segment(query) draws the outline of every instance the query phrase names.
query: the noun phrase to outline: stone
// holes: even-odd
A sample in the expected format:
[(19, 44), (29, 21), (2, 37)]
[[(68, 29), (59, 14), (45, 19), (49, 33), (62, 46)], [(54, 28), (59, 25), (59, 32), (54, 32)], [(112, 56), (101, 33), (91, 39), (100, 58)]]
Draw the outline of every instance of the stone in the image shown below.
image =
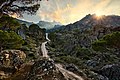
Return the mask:
[(14, 73), (20, 68), (24, 61), (26, 57), (26, 55), (23, 51), (17, 50), (3, 50), (0, 54), (0, 62), (1, 66), (0, 64), (0, 70), (1, 72), (5, 72), (5, 75), (9, 74), (13, 74)]
[(87, 66), (94, 68), (92, 67), (97, 67), (95, 66), (99, 63), (98, 62), (93, 60), (89, 60), (86, 62)]
[(110, 80), (120, 80), (120, 64), (114, 64), (110, 65), (106, 65), (101, 68), (98, 72), (99, 74), (103, 76), (108, 78)]
[(55, 63), (51, 60), (47, 59), (42, 59), (37, 61), (36, 61), (32, 67), (31, 71), (30, 71), (29, 75), (28, 75), (26, 80), (40, 80), (38, 79), (43, 80), (55, 80), (54, 78), (56, 78), (56, 80), (60, 80), (65, 80), (65, 79), (62, 73), (55, 67)]
[(5, 75), (4, 71), (0, 71), (0, 76), (5, 76)]

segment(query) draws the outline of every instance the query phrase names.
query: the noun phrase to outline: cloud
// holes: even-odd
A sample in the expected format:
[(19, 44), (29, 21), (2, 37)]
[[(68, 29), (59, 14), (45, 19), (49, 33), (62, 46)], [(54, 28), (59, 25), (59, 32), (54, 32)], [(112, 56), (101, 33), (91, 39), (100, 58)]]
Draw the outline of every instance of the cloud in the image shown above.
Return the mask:
[(65, 1), (61, 0), (48, 0), (50, 1), (45, 1), (41, 2), (41, 7), (37, 14), (41, 19), (41, 20), (50, 21), (55, 21), (63, 23), (61, 24), (66, 24), (75, 22), (75, 21), (79, 20), (87, 14), (91, 13), (91, 14), (95, 13), (100, 14), (119, 14), (120, 12), (118, 11), (119, 7), (120, 0), (83, 0), (85, 1), (81, 0), (63, 0)]

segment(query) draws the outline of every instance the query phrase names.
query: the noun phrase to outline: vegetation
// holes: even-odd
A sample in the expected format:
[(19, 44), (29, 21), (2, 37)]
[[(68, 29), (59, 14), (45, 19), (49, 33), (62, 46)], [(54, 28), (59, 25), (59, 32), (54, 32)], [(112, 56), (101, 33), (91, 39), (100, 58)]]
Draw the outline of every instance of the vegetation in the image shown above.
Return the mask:
[(120, 49), (120, 32), (114, 32), (110, 34), (104, 36), (103, 39), (104, 40), (107, 42), (107, 47), (110, 48), (115, 48)]
[(37, 43), (39, 46), (40, 43), (38, 42), (45, 40), (45, 30), (47, 29), (41, 29), (37, 24), (33, 24), (29, 26), (29, 34), (28, 35), (34, 39)]
[[(13, 16), (18, 17), (22, 17), (23, 13), (34, 14), (35, 14), (37, 10), (38, 10), (40, 6), (40, 2), (38, 2), (42, 0), (1, 0), (0, 3), (0, 71), (2, 71), (3, 72), (5, 76), (8, 75), (6, 76), (8, 77), (0, 76), (0, 79), (11, 77), (13, 75), (13, 71), (15, 75), (18, 75), (14, 78), (20, 79), (23, 78), (23, 75), (19, 77), (18, 76), (22, 74), (17, 71), (17, 69), (21, 67), (22, 64), (27, 65), (23, 62), (28, 62), (33, 61), (37, 59), (39, 59), (37, 54), (41, 54), (41, 51), (39, 50), (42, 42), (43, 41), (45, 40), (45, 33), (46, 29), (42, 29), (38, 26), (34, 24), (30, 25), (29, 28), (24, 24), (22, 24), (15, 19), (16, 18), (10, 17)], [(20, 59), (22, 58), (20, 57), (25, 57), (26, 59), (24, 61)], [(6, 52), (7, 54), (7, 59), (6, 56)], [(4, 50), (5, 52), (2, 51)], [(10, 48), (10, 52), (9, 50)], [(24, 75), (26, 75), (25, 73)], [(8, 65), (9, 64), (11, 65)]]
[(0, 20), (0, 28), (3, 30), (8, 30), (6, 31), (15, 30), (19, 27), (20, 27), (19, 21), (18, 23), (14, 18), (7, 16), (9, 15), (5, 15), (1, 17)]
[[(38, 25), (37, 24), (33, 24), (29, 26), (29, 31), (32, 33), (30, 34), (37, 34), (37, 33), (40, 29)], [(35, 36), (36, 36), (37, 35), (35, 35)]]
[[(75, 29), (67, 30), (67, 29), (59, 31), (55, 31), (50, 33), (49, 37), (51, 40), (51, 42), (49, 44), (49, 49), (50, 53), (49, 53), (51, 57), (56, 61), (54, 62), (62, 63), (66, 65), (71, 63), (76, 65), (80, 69), (87, 75), (87, 77), (91, 78), (93, 80), (98, 80), (97, 75), (95, 75), (102, 67), (106, 65), (118, 64), (120, 59), (119, 60), (120, 55), (117, 53), (120, 53), (120, 36), (120, 32), (109, 30), (112, 28), (107, 28), (103, 26), (95, 26), (95, 30), (94, 28), (89, 28), (84, 30), (82, 29)], [(74, 27), (74, 26), (75, 25), (71, 26)], [(67, 27), (66, 25), (65, 27)], [(95, 74), (93, 74), (94, 72)]]
[(16, 49), (21, 48), (21, 47), (24, 42), (21, 37), (14, 32), (12, 31), (9, 32), (0, 30), (0, 48), (3, 49), (1, 48), (8, 49)]
[(95, 41), (92, 45), (92, 47), (95, 51), (99, 51), (102, 52), (106, 51), (106, 46), (107, 42), (103, 40), (97, 40), (99, 41)]
[(92, 44), (92, 48), (96, 51), (100, 51), (101, 52), (112, 49), (116, 49), (119, 50), (120, 48), (120, 32), (113, 32), (113, 33), (105, 35), (103, 38), (97, 41), (96, 41)]

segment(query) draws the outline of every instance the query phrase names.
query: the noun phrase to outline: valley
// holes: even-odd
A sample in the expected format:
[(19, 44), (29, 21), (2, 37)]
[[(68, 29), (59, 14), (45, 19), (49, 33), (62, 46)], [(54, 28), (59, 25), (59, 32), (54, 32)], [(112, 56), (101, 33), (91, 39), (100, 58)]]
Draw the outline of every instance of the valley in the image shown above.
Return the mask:
[[(119, 44), (120, 34), (119, 30), (120, 22), (120, 17), (118, 16), (104, 16), (104, 18), (99, 20), (97, 20), (95, 19), (95, 15), (88, 15), (82, 19), (81, 20), (69, 25), (63, 26), (59, 29), (50, 33), (49, 36), (49, 37), (51, 40), (51, 42), (47, 44), (48, 48), (48, 52), (49, 56), (55, 60), (55, 62), (61, 63), (64, 64), (64, 68), (65, 68), (76, 73), (79, 73), (83, 75), (89, 79), (96, 80), (100, 80), (100, 79), (104, 80), (108, 79), (110, 80), (119, 79), (119, 75), (113, 76), (111, 75), (118, 74), (119, 74), (119, 70), (118, 72), (116, 72), (116, 69), (120, 70), (119, 69), (120, 62), (119, 64), (120, 58), (120, 53), (119, 49), (120, 47), (116, 45), (116, 48), (112, 45)], [(75, 71), (73, 68), (73, 67), (75, 64), (78, 68), (79, 69)], [(108, 72), (106, 71), (109, 70)], [(114, 68), (115, 66), (116, 68)]]
[[(72, 72), (69, 71), (64, 69), (61, 64), (55, 64), (55, 65), (60, 71), (64, 76), (66, 80), (84, 80), (84, 79), (77, 75)], [(48, 60), (52, 60), (53, 59), (49, 58), (48, 53), (48, 51), (47, 51), (45, 46), (47, 43), (48, 42), (51, 40), (48, 38), (48, 33), (46, 33), (46, 37), (47, 41), (43, 43), (42, 42), (41, 48), (43, 56), (44, 57), (50, 59)]]
[[(118, 80), (120, 79), (119, 74), (120, 66), (119, 68), (120, 62), (119, 64), (120, 58), (120, 25), (120, 16), (110, 15), (112, 16), (104, 16), (100, 19), (96, 19), (95, 14), (92, 15), (88, 14), (82, 19), (72, 24), (64, 25), (56, 25), (51, 29), (39, 28), (41, 27), (36, 24), (31, 24), (28, 26), (25, 24), (20, 23), (25, 21), (20, 21), (19, 23), (13, 18), (8, 16), (4, 16), (0, 19), (1, 21), (7, 18), (6, 22), (10, 25), (9, 20), (13, 20), (13, 22), (16, 22), (15, 27), (11, 26), (7, 27), (0, 27), (1, 31), (0, 30), (1, 40), (1, 53), (0, 58), (1, 62), (0, 73), (1, 76), (0, 79), (9, 80), (11, 79), (16, 80), (22, 79), (23, 80), (77, 80)], [(47, 24), (44, 21), (43, 24)], [(2, 23), (0, 24), (4, 25), (6, 24)], [(6, 37), (8, 39), (5, 41)], [(10, 24), (13, 25), (15, 24)]]
[(120, 80), (120, 9), (120, 0), (0, 0), (0, 80)]

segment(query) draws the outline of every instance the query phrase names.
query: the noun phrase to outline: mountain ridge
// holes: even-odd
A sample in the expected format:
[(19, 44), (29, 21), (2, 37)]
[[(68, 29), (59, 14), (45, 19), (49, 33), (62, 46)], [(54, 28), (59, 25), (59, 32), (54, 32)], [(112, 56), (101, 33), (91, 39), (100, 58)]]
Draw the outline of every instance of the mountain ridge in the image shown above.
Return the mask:
[(37, 24), (40, 28), (44, 28), (49, 29), (54, 28), (55, 25), (61, 25), (61, 23), (53, 21), (54, 22), (41, 21), (37, 22), (39, 23), (29, 22), (24, 20), (16, 19), (19, 23), (24, 24), (26, 24), (26, 26), (30, 26), (32, 24)]
[[(120, 74), (120, 62), (119, 64), (120, 58), (120, 50), (119, 46), (114, 46), (114, 44), (119, 45), (120, 39), (120, 16), (104, 16), (101, 18), (97, 18), (97, 16), (93, 15), (88, 15), (79, 21), (75, 22), (75, 23), (60, 27), (62, 28), (60, 29), (49, 33), (49, 37), (51, 41), (48, 45), (49, 52), (49, 56), (53, 58), (55, 60), (53, 61), (59, 62), (63, 64), (65, 64), (64, 67), (69, 70), (74, 72), (76, 70), (74, 69), (70, 69), (74, 67), (73, 66), (74, 65), (78, 67), (78, 70), (81, 70), (82, 74), (86, 75), (88, 79), (89, 80), (116, 80), (114, 79), (118, 80), (120, 79), (120, 75), (116, 75), (116, 74)], [(76, 72), (79, 73), (79, 71)], [(73, 65), (71, 66), (69, 65)]]
[(67, 30), (78, 29), (76, 28), (81, 29), (83, 29), (90, 28), (94, 26), (99, 25), (107, 27), (119, 27), (120, 25), (120, 16), (116, 15), (109, 15), (107, 16), (103, 15), (98, 17), (96, 14), (91, 14), (93, 15), (89, 14), (87, 15), (80, 20), (75, 22), (74, 23), (62, 26), (63, 27), (58, 29), (63, 30)]

